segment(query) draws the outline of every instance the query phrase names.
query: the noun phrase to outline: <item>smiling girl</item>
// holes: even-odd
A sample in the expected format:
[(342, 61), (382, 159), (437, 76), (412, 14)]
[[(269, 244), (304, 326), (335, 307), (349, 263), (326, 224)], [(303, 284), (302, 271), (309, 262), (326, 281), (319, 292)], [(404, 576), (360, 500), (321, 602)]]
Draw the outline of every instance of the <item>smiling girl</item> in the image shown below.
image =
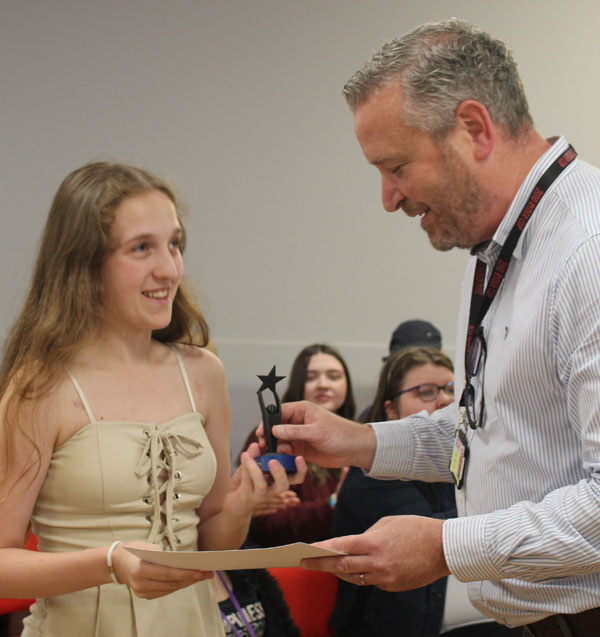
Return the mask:
[[(167, 184), (144, 170), (129, 166), (99, 162), (77, 169), (62, 182), (51, 206), (26, 302), (8, 337), (0, 375), (0, 548), (0, 596), (38, 598), (25, 622), (23, 637), (38, 635), (118, 636), (222, 635), (221, 619), (208, 580), (213, 573), (158, 566), (138, 559), (126, 547), (166, 550), (226, 549), (239, 547), (246, 534), (251, 511), (263, 498), (290, 488), (284, 469), (272, 462), (273, 483), (269, 487), (253, 458), (259, 450), (251, 447), (243, 456), (240, 469), (230, 478), (229, 445), (229, 405), (221, 361), (205, 349), (183, 343), (208, 343), (208, 325), (191, 298), (182, 276), (185, 235), (175, 194)], [(39, 544), (38, 553), (22, 549), (30, 520)], [(298, 460), (299, 478), (304, 470), (303, 460)]]

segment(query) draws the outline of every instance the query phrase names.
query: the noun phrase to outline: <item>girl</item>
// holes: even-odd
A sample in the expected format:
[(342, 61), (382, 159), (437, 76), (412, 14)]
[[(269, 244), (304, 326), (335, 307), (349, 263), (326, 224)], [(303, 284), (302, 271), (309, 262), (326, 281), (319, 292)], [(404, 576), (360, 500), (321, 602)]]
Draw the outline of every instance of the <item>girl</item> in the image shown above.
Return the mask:
[[(345, 470), (323, 468), (309, 463), (306, 480), (292, 489), (294, 493), (280, 494), (261, 504), (255, 511), (248, 543), (261, 546), (272, 546), (301, 541), (310, 543), (331, 537), (332, 514), (339, 487), (345, 475)], [(282, 403), (306, 399), (346, 418), (352, 418), (355, 411), (355, 404), (350, 376), (346, 362), (337, 350), (327, 344), (314, 344), (304, 348), (295, 359), (290, 373), (288, 388), (282, 397)], [(257, 438), (252, 433), (245, 446)]]
[[(0, 377), (0, 518), (0, 596), (38, 598), (25, 622), (23, 637), (38, 635), (118, 636), (222, 635), (221, 618), (208, 580), (213, 573), (163, 567), (142, 561), (126, 550), (128, 546), (159, 550), (236, 549), (245, 538), (252, 508), (265, 497), (290, 488), (284, 470), (274, 461), (270, 467), (274, 482), (268, 487), (252, 456), (259, 452), (253, 448), (243, 455), (241, 467), (230, 480), (229, 447), (229, 408), (223, 369), (218, 359), (205, 349), (182, 343), (208, 343), (208, 327), (182, 279), (185, 235), (173, 189), (149, 173), (134, 167), (100, 162), (77, 169), (62, 182), (51, 206), (25, 306), (8, 336)], [(30, 519), (38, 541), (39, 553), (22, 549)], [(304, 472), (303, 461), (298, 460), (299, 476)]]

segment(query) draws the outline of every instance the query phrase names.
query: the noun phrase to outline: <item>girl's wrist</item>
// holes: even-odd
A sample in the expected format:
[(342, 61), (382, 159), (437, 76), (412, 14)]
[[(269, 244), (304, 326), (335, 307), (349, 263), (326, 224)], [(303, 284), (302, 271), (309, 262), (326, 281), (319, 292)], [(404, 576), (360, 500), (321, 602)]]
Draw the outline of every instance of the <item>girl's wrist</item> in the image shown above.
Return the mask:
[(108, 550), (106, 557), (106, 561), (108, 568), (110, 576), (113, 582), (117, 584), (121, 584), (117, 577), (114, 567), (113, 562), (113, 555), (114, 551), (119, 544), (122, 542), (116, 539), (111, 545)]

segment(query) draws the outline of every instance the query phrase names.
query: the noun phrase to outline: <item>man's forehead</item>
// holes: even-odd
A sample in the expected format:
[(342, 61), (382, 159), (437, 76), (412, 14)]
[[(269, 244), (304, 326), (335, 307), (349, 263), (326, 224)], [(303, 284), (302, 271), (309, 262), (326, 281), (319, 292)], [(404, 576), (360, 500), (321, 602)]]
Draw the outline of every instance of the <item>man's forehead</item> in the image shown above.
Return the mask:
[(430, 136), (423, 130), (414, 126), (407, 126), (404, 122), (404, 117), (401, 99), (396, 88), (392, 87), (386, 94), (375, 95), (369, 100), (357, 107), (354, 114), (355, 118), (354, 123), (355, 133), (367, 161), (371, 164), (377, 166), (390, 160), (397, 161), (408, 155), (415, 144), (431, 142)]

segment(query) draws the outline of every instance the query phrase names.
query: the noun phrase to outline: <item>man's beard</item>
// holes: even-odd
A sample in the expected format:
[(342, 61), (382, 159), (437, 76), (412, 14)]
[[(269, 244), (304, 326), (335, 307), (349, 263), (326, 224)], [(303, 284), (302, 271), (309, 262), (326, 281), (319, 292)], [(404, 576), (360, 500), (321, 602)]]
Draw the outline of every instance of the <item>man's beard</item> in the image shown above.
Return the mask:
[(464, 248), (471, 248), (482, 240), (478, 233), (477, 226), (473, 224), (477, 215), (484, 213), (484, 196), (478, 180), (468, 168), (460, 157), (447, 145), (442, 145), (441, 149), (443, 160), (443, 173), (442, 178), (436, 187), (431, 189), (431, 193), (428, 198), (434, 219), (432, 224), (427, 231), (431, 245), (436, 249), (442, 251), (447, 251), (455, 247)]

